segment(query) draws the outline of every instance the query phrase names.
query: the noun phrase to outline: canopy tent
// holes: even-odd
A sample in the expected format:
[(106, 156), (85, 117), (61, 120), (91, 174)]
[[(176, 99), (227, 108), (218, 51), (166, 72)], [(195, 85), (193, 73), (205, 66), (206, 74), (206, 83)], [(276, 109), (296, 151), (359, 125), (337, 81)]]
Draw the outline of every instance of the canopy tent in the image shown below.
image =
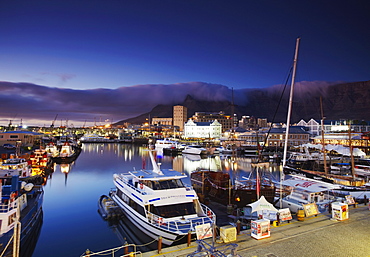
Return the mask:
[(264, 196), (260, 196), (262, 197), (257, 201), (253, 203), (246, 205), (249, 206), (252, 208), (252, 213), (257, 211), (261, 211), (265, 210), (277, 212), (279, 211), (270, 203), (266, 200)]

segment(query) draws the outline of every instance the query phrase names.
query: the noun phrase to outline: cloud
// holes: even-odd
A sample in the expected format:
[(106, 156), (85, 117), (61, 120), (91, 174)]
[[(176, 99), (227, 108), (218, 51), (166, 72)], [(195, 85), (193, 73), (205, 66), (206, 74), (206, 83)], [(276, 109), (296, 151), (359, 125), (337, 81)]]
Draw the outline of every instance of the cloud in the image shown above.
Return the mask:
[[(12, 119), (16, 117), (24, 121), (31, 120), (40, 120), (51, 123), (57, 113), (59, 119), (68, 120), (83, 123), (84, 121), (105, 120), (107, 119), (117, 121), (137, 116), (150, 111), (154, 107), (159, 104), (168, 105), (173, 105), (182, 103), (187, 95), (191, 95), (194, 99), (210, 101), (232, 101), (232, 89), (222, 85), (199, 82), (180, 83), (172, 84), (158, 84), (138, 85), (127, 87), (122, 87), (115, 89), (98, 89), (80, 90), (42, 86), (29, 83), (22, 83), (0, 82), (0, 119)], [(248, 100), (248, 96), (252, 89), (239, 89), (234, 91), (234, 100), (235, 104), (244, 105)], [(296, 85), (303, 88), (309, 87), (308, 91), (315, 87), (319, 90), (326, 83), (312, 82), (301, 82)], [(277, 93), (279, 87), (275, 86), (268, 89), (258, 89), (267, 93)], [(69, 80), (75, 76), (68, 74), (62, 74), (61, 79)]]

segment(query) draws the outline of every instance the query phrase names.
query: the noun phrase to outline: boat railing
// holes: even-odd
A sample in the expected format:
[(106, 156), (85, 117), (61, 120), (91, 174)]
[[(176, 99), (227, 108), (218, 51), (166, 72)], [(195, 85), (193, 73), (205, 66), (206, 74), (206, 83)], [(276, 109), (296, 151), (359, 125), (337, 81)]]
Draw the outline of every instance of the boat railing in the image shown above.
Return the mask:
[(17, 208), (18, 204), (17, 201), (13, 200), (12, 202), (10, 199), (3, 199), (1, 203), (0, 204), (0, 213), (6, 213), (16, 208)]
[(147, 211), (146, 212), (148, 219), (149, 223), (168, 231), (181, 233), (185, 234), (191, 231), (195, 232), (195, 226), (210, 223), (216, 223), (216, 215), (211, 209), (204, 205), (201, 206), (205, 214), (204, 216), (200, 216), (189, 218), (184, 217), (178, 220), (167, 219)]

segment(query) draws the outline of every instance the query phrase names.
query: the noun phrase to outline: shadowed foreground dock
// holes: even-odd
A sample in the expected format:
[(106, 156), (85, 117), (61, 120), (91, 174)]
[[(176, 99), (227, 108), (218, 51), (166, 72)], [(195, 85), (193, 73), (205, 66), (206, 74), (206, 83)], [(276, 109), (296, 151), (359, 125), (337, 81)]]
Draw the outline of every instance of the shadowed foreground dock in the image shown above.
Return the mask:
[[(257, 240), (250, 236), (250, 230), (246, 230), (237, 236), (237, 240), (229, 243), (234, 243), (238, 245), (236, 253), (240, 256), (264, 256), (273, 257), (277, 256), (281, 257), (312, 256), (334, 256), (338, 257), (359, 256), (370, 256), (370, 211), (368, 207), (361, 204), (356, 208), (349, 208), (349, 220), (339, 221), (331, 219), (331, 214), (324, 213), (314, 217), (307, 218), (303, 221), (298, 221), (294, 219), (289, 223), (284, 223), (277, 227), (271, 226), (271, 236), (268, 238)], [(162, 249), (161, 253), (154, 251), (142, 253), (142, 257), (155, 256), (171, 257), (178, 256), (186, 256), (197, 251), (197, 242), (192, 242), (188, 248), (186, 244)], [(223, 248), (228, 244), (222, 243), (218, 239), (213, 246), (217, 248)], [(213, 244), (211, 239), (207, 239), (204, 241), (210, 245)], [(208, 256), (206, 255), (196, 255), (199, 256)], [(230, 251), (225, 253), (230, 254)]]

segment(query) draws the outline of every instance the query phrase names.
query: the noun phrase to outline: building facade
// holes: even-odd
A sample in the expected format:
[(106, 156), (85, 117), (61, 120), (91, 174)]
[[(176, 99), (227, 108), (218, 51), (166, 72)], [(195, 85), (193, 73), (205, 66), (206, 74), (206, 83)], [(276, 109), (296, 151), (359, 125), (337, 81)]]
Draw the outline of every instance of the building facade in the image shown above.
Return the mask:
[[(352, 132), (358, 132), (363, 132), (362, 133), (370, 131), (370, 124), (367, 122), (360, 122), (360, 124), (353, 124), (352, 122), (351, 126), (348, 121), (344, 120), (330, 121), (324, 120), (324, 125), (323, 127), (324, 133), (330, 133), (345, 132), (349, 130), (350, 127)], [(315, 119), (311, 119), (307, 122), (303, 120), (302, 120), (297, 123), (297, 126), (303, 126), (307, 127), (309, 132), (312, 136), (316, 136), (321, 135), (322, 128), (321, 125), (321, 121), (313, 120)]]
[(171, 118), (162, 118), (154, 117), (156, 118), (152, 118), (151, 123), (151, 125), (158, 126), (172, 126), (172, 123), (173, 119)]
[(226, 115), (222, 112), (215, 113), (201, 112), (196, 112), (195, 115), (192, 116), (192, 119), (196, 122), (212, 122), (215, 120), (217, 120), (222, 126), (222, 132), (224, 132), (228, 130), (233, 128), (233, 117), (229, 115)]
[(189, 119), (187, 123), (185, 123), (184, 130), (184, 137), (187, 138), (220, 138), (222, 134), (222, 125), (216, 120), (215, 120), (211, 122), (196, 122), (190, 119)]
[(179, 127), (179, 131), (184, 131), (184, 125), (187, 121), (187, 108), (184, 106), (177, 105), (173, 107), (173, 125)]
[(21, 146), (33, 146), (36, 142), (41, 140), (42, 136), (42, 134), (28, 131), (10, 131), (6, 132), (1, 132), (0, 135), (0, 144), (2, 145), (6, 143), (16, 145), (17, 142), (19, 142)]

